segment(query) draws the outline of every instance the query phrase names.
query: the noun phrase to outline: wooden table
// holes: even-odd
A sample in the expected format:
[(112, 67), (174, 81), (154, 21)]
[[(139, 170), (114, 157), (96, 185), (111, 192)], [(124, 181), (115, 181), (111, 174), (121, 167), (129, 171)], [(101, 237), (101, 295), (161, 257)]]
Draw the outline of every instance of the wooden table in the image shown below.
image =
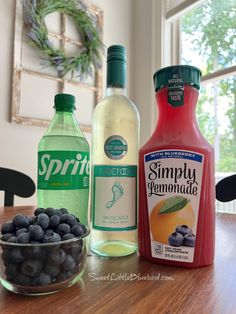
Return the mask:
[[(153, 264), (135, 254), (127, 257), (117, 258), (106, 258), (93, 255), (88, 256), (86, 272), (83, 277), (83, 282), (57, 293), (45, 296), (31, 297), (19, 295), (9, 292), (1, 286), (0, 291), (0, 314), (57, 313), (63, 314), (70, 313), (87, 313), (116, 314), (137, 313), (141, 314), (152, 313), (163, 313), (170, 314), (174, 313), (187, 314), (197, 313), (204, 314), (218, 313), (231, 314), (236, 314), (236, 215), (230, 214), (217, 214), (216, 227), (216, 256), (214, 265), (197, 269), (184, 269)], [(24, 207), (0, 208), (0, 224), (10, 216), (20, 212), (30, 215), (34, 207)]]

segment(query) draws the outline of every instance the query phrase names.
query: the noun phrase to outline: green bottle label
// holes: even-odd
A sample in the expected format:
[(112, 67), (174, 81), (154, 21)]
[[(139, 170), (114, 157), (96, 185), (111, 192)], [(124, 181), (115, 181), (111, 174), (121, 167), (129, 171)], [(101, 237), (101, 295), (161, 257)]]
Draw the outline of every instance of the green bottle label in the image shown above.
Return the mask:
[(111, 166), (97, 165), (93, 167), (93, 197), (92, 201), (93, 217), (92, 221), (94, 229), (112, 231), (133, 230), (137, 228), (137, 166), (127, 166), (117, 165)]
[(175, 72), (174, 71), (171, 78), (169, 78), (168, 83), (168, 102), (172, 107), (176, 107), (183, 106), (184, 104), (184, 82), (182, 77), (181, 76), (181, 72), (180, 74), (177, 68)]
[(39, 151), (38, 154), (38, 189), (47, 190), (65, 190), (88, 189), (89, 187), (89, 152), (69, 151)]

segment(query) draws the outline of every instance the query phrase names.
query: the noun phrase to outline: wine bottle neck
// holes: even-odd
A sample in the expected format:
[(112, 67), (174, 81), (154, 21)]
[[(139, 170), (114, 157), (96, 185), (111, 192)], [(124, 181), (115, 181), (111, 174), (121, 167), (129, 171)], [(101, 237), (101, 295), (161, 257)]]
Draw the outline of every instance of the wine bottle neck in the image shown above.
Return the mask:
[(125, 96), (126, 94), (126, 90), (125, 86), (124, 88), (111, 87), (107, 87), (106, 91), (106, 95), (108, 96), (123, 95)]

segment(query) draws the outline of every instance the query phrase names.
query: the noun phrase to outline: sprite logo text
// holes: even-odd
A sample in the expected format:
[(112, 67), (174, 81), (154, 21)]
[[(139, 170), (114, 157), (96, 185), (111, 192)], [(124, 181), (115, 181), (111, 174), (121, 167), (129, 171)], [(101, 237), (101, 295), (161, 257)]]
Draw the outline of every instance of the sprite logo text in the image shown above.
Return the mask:
[(63, 151), (45, 151), (38, 153), (38, 189), (75, 189), (88, 188), (89, 184), (89, 152)]

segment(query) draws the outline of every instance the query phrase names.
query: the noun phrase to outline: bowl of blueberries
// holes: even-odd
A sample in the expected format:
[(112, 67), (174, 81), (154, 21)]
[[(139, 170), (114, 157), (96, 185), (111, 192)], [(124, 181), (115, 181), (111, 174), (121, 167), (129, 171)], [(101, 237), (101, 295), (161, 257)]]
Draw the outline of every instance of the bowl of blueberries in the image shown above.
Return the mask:
[(83, 273), (85, 266), (87, 253), (89, 229), (81, 223), (79, 219), (70, 213), (64, 208), (59, 209), (51, 208), (37, 208), (34, 212), (34, 216), (27, 216), (22, 214), (18, 214), (9, 221), (3, 223), (1, 227), (0, 244), (0, 280), (3, 286), (12, 292), (29, 295), (40, 295), (56, 292), (70, 286), (78, 281)]

